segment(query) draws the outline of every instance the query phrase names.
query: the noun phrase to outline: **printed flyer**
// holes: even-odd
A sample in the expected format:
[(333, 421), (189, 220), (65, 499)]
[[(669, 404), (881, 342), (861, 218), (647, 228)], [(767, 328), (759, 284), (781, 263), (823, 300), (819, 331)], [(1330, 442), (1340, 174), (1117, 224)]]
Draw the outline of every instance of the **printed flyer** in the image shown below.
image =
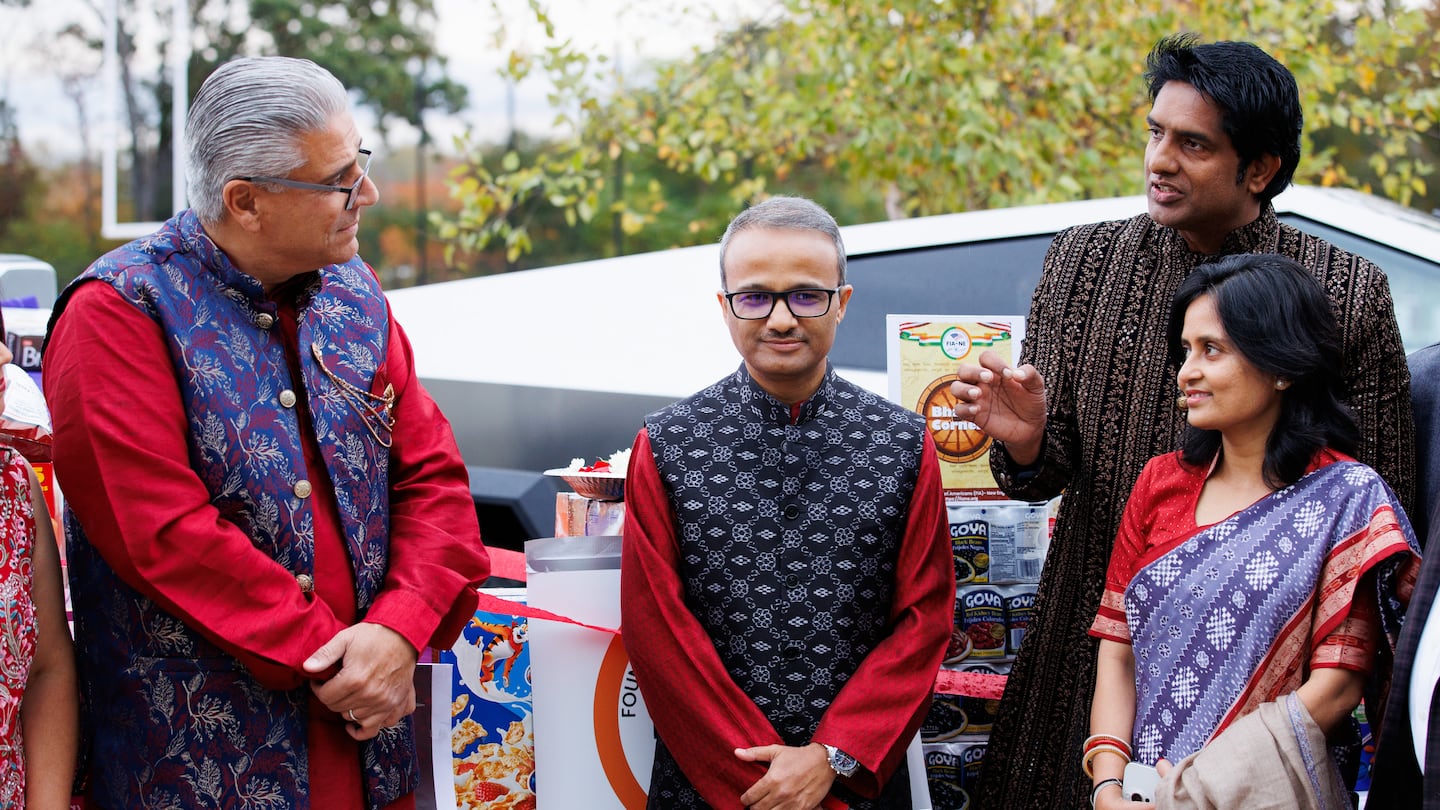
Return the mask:
[(949, 390), (961, 363), (977, 364), (983, 351), (993, 350), (1012, 366), (1017, 360), (1025, 333), (1023, 316), (891, 315), (887, 316), (887, 363), (890, 398), (923, 415), (940, 457), (943, 483), (947, 499), (966, 500), (1003, 500), (1007, 497), (999, 490), (990, 471), (988, 454), (992, 441), (971, 422), (954, 414), (955, 398)]

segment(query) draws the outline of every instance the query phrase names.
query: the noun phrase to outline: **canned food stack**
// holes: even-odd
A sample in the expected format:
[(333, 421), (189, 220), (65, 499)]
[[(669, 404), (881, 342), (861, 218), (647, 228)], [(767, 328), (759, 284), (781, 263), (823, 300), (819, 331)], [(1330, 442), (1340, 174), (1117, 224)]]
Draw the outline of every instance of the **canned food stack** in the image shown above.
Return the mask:
[[(942, 667), (949, 670), (1007, 675), (1034, 613), (1035, 591), (1049, 544), (1051, 519), (1056, 502), (1031, 504), (1014, 501), (949, 501), (948, 510), (957, 586), (953, 633)], [(998, 709), (999, 700), (959, 695), (936, 695), (921, 732), (933, 810), (962, 810), (970, 806), (970, 790), (975, 783)]]

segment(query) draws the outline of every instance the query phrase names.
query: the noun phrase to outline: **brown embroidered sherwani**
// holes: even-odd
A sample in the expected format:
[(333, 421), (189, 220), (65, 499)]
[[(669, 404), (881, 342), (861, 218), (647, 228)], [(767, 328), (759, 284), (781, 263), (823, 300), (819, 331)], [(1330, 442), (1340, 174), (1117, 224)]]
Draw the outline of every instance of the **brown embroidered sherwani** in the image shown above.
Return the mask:
[[(1048, 418), (1042, 456), (1032, 475), (1012, 465), (998, 443), (990, 461), (1002, 489), (1013, 498), (1034, 501), (1065, 493), (1036, 600), (1036, 614), (1012, 671), (984, 763), (977, 809), (1086, 807), (1090, 784), (1080, 766), (1094, 683), (1097, 642), (1085, 633), (1096, 612), (1113, 541), (1130, 490), (1148, 458), (1175, 449), (1184, 420), (1177, 408), (1176, 370), (1167, 359), (1166, 332), (1170, 301), (1183, 278), (1207, 257), (1190, 251), (1181, 234), (1144, 216), (1081, 226), (1059, 233), (1052, 244), (1033, 298), (1021, 362), (1033, 363), (1046, 380)], [(1221, 254), (1276, 253), (1289, 256), (1314, 273), (1329, 294), (1342, 330), (1349, 397), (1363, 436), (1356, 457), (1381, 473), (1407, 508), (1413, 504), (1414, 448), (1408, 372), (1386, 276), (1374, 264), (1279, 222), (1268, 204), (1256, 221), (1228, 235)]]

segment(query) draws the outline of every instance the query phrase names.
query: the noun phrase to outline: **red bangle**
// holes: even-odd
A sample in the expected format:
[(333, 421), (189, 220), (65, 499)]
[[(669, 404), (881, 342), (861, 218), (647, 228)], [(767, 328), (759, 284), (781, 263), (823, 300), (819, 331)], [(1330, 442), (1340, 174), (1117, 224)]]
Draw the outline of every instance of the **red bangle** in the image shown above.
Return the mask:
[(1100, 745), (1112, 745), (1120, 749), (1127, 758), (1133, 757), (1133, 751), (1129, 742), (1113, 735), (1100, 733), (1091, 735), (1084, 741), (1083, 748), (1085, 753)]

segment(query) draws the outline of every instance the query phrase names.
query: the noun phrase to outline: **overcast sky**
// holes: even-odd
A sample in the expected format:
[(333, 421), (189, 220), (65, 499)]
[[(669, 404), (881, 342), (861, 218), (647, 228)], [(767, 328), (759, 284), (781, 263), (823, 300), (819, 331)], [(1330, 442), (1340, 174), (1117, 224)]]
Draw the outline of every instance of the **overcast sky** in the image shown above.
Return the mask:
[[(61, 72), (85, 73), (98, 70), (100, 55), (81, 51), (61, 52), (55, 32), (73, 20), (98, 33), (97, 17), (85, 0), (34, 0), (28, 8), (0, 7), (0, 96), (18, 110), (21, 136), (29, 153), (42, 160), (71, 159), (80, 152), (76, 105), (65, 95)], [(437, 49), (449, 59), (449, 75), (468, 86), (471, 106), (453, 120), (435, 119), (429, 123), (438, 141), (448, 147), (450, 135), (469, 127), (486, 138), (499, 138), (507, 130), (506, 87), (496, 72), (503, 55), (493, 44), (497, 23), (495, 5), (509, 18), (513, 44), (537, 49), (542, 42), (541, 31), (529, 21), (526, 0), (436, 0), (438, 18)], [(711, 42), (716, 32), (708, 11), (690, 15), (676, 9), (688, 0), (547, 0), (559, 35), (571, 38), (591, 52), (620, 58), (624, 66), (637, 65), (648, 59), (683, 57), (693, 45)], [(553, 117), (545, 99), (547, 88), (541, 81), (530, 81), (516, 89), (516, 118), (521, 130), (544, 131)], [(716, 4), (718, 15), (730, 22), (774, 8), (774, 0), (731, 0)], [(85, 82), (85, 98), (93, 126), (101, 124), (103, 97), (98, 79)], [(414, 140), (413, 133), (393, 133), (392, 142), (398, 146)], [(145, 5), (167, 0), (139, 0)]]

